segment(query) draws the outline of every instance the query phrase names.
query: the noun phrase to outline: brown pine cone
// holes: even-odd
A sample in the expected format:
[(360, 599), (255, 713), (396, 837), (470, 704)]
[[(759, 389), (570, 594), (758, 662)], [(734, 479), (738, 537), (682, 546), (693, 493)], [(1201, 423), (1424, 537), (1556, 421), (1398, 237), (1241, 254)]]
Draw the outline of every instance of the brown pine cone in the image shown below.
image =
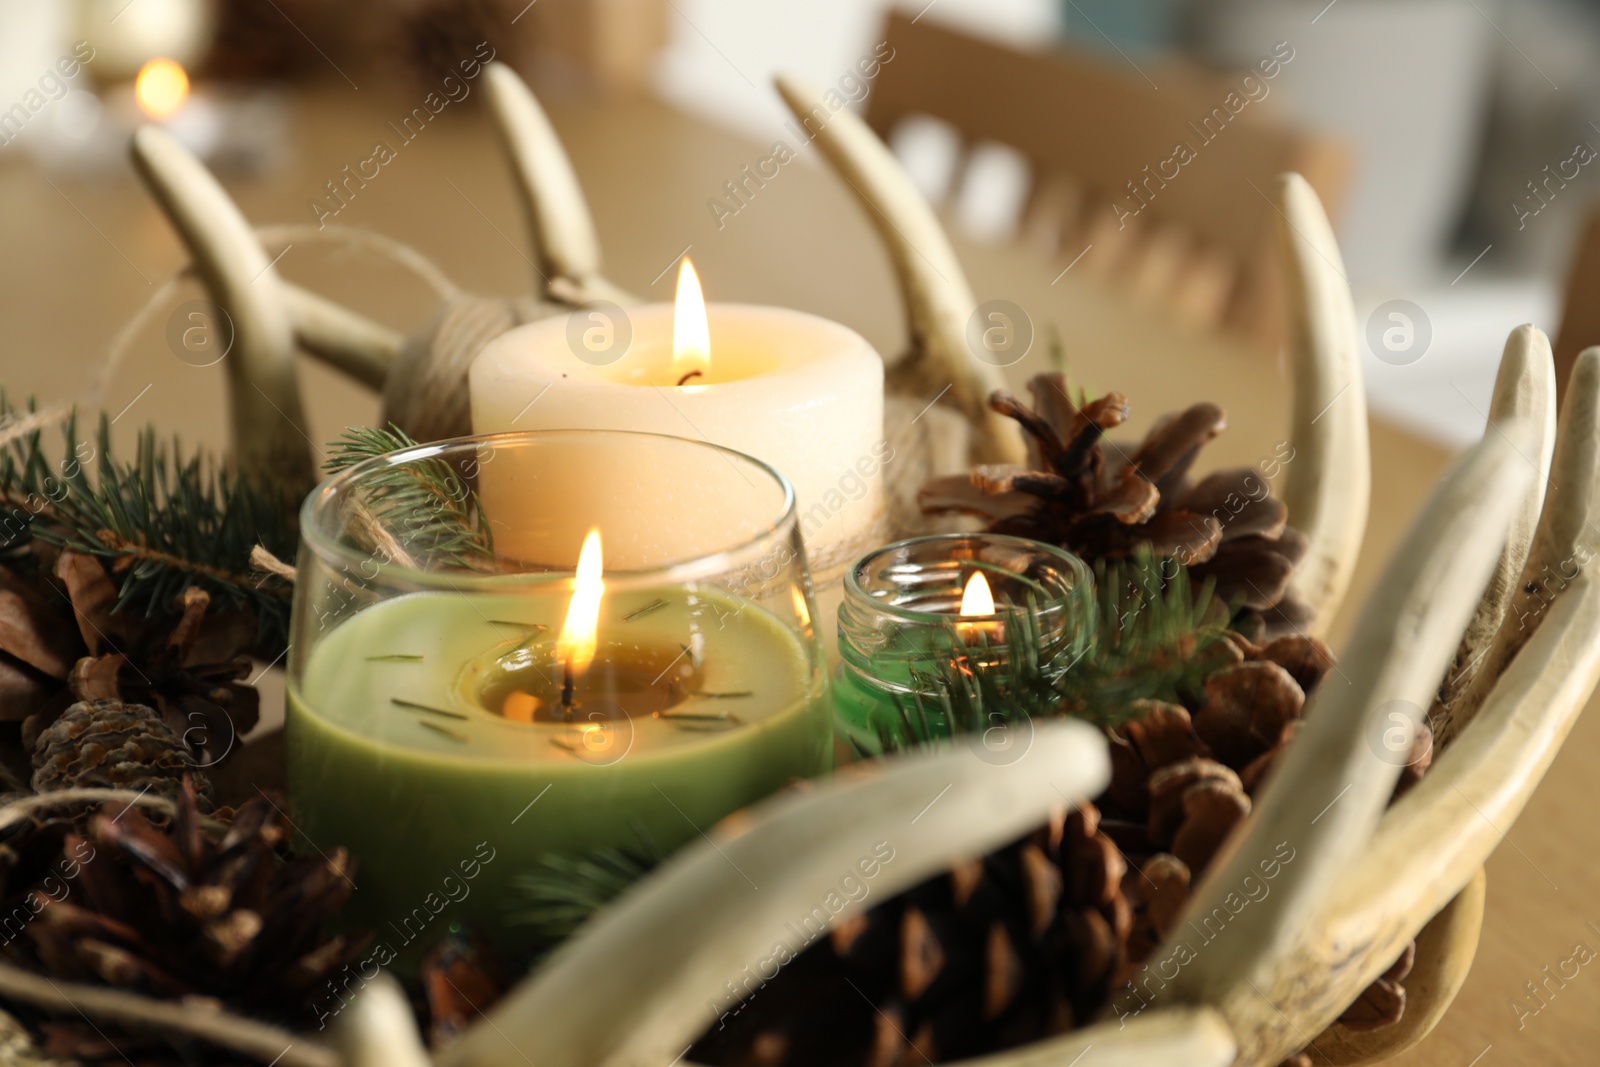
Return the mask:
[(1359, 999), (1339, 1016), (1338, 1023), (1349, 1029), (1359, 1031), (1370, 1031), (1394, 1024), (1402, 1017), (1406, 1003), (1406, 994), (1401, 982), (1408, 976), (1415, 960), (1415, 942), (1411, 941), (1386, 972), (1372, 983)]
[[(82, 804), (39, 810), (0, 833), (0, 916), (9, 916), (52, 874), (59, 876), (66, 836), (78, 829), (78, 820), (98, 805)], [(0, 798), (0, 808), (8, 801), (30, 796), (9, 794)], [(7, 933), (0, 922), (0, 934)]]
[[(912, 1062), (929, 1064), (991, 1053), (1083, 1024), (1105, 1009), (1179, 925), (1191, 887), (1251, 809), (1251, 796), (1299, 728), (1305, 700), (1334, 664), (1330, 651), (1316, 639), (1291, 634), (1260, 645), (1235, 635), (1197, 693), (1183, 695), (1194, 707), (1155, 701), (1135, 702), (1131, 719), (1109, 731), (1113, 779), (1097, 805), (1079, 805), (1067, 819), (850, 918), (760, 983), (692, 1047), (686, 1058), (709, 1064), (799, 1067), (813, 1063), (886, 1067)], [(1386, 1025), (1403, 1006), (1406, 963), (1402, 959), (1348, 1010), (1354, 1025)]]
[(1169, 851), (1193, 871), (1202, 871), (1230, 832), (1249, 814), (1251, 803), (1234, 771), (1213, 760), (1196, 758), (1163, 768), (1149, 779), (1150, 811), (1147, 833), (1151, 844)]
[[(1188, 711), (1183, 706), (1155, 701), (1136, 701), (1130, 707), (1135, 716), (1109, 733), (1111, 757), (1114, 770), (1108, 793), (1111, 804), (1102, 807), (1115, 818), (1142, 821), (1150, 810), (1148, 780), (1155, 773), (1172, 764), (1211, 753), (1209, 748), (1195, 731)], [(1137, 851), (1148, 852), (1141, 841)]]
[(244, 653), (256, 635), (255, 621), (244, 611), (210, 612), (210, 596), (199, 587), (187, 587), (175, 600), (179, 618), (149, 619), (139, 610), (117, 611), (118, 589), (99, 560), (89, 555), (33, 544), (22, 558), (9, 558), (0, 568), (0, 722), (22, 722), (22, 748), (33, 753), (40, 734), (74, 702), (112, 700), (150, 706), (197, 755), (196, 764), (219, 762), (259, 720), (259, 697), (245, 681), (251, 666)]
[(1122, 446), (1106, 441), (1105, 434), (1128, 417), (1128, 399), (1117, 393), (1073, 403), (1063, 374), (1050, 372), (1030, 379), (1031, 409), (1006, 391), (995, 392), (990, 407), (1018, 421), (1030, 439), (1028, 465), (981, 465), (968, 476), (939, 477), (922, 488), (918, 501), (926, 512), (963, 512), (987, 519), (991, 530), (1058, 544), (1088, 560), (1126, 558), (1142, 543), (1188, 566), (1196, 583), (1211, 579), (1221, 600), (1239, 610), (1235, 623), (1251, 639), (1302, 630), (1312, 614), (1291, 592), (1291, 578), (1308, 545), (1303, 535), (1287, 526), (1287, 510), (1255, 467), (1217, 471), (1192, 484), (1187, 476), (1201, 448), (1226, 428), (1225, 414), (1214, 404), (1202, 403), (1158, 420), (1139, 444)]
[(1168, 853), (1158, 853), (1146, 859), (1138, 868), (1130, 867), (1124, 877), (1123, 889), (1134, 911), (1134, 928), (1129, 940), (1128, 971), (1147, 959), (1176, 928), (1190, 891), (1192, 876), (1189, 866)]
[[(1186, 903), (1192, 880), (1204, 871), (1225, 838), (1250, 811), (1251, 801), (1277, 758), (1298, 734), (1306, 698), (1333, 666), (1333, 655), (1319, 640), (1292, 633), (1262, 645), (1239, 641), (1237, 662), (1225, 665), (1206, 676), (1202, 702), (1193, 716), (1181, 706), (1147, 702), (1134, 719), (1110, 732), (1113, 779), (1101, 802), (1109, 814), (1102, 827), (1132, 861), (1123, 889), (1135, 915), (1123, 983), (1133, 980), (1137, 969), (1165, 940)], [(1414, 957), (1414, 942), (1385, 974), (1373, 982), (1337, 1021), (1350, 1029), (1373, 1030), (1398, 1022), (1405, 1008), (1404, 980)], [(1394, 792), (1396, 798), (1419, 782), (1432, 760), (1432, 733), (1424, 720)], [(1309, 1061), (1302, 1052), (1285, 1060), (1280, 1067), (1296, 1067)]]
[(1334, 657), (1331, 651), (1323, 642), (1299, 633), (1281, 636), (1260, 646), (1247, 648), (1247, 659), (1275, 663), (1291, 675), (1304, 692), (1309, 693), (1334, 665)]
[(1082, 804), (1060, 821), (980, 860), (969, 862), (833, 927), (704, 1034), (684, 1058), (711, 1065), (750, 1064), (791, 1067), (811, 1064), (870, 1067), (960, 1059), (1030, 1042), (1086, 1022), (1108, 997), (1113, 979), (1123, 970), (1134, 914), (1122, 891), (1126, 866), (1114, 844), (1099, 832), (1094, 807)]
[(1299, 718), (1305, 699), (1304, 691), (1287, 670), (1272, 662), (1250, 661), (1212, 673), (1205, 681), (1206, 702), (1195, 715), (1195, 729), (1219, 760), (1232, 767), (1243, 767), (1275, 745), (1287, 724)]
[(86, 839), (69, 833), (64, 853), (79, 860), (68, 879), (70, 893), (46, 901), (26, 931), (42, 970), (53, 977), (102, 983), (155, 996), (212, 998), (243, 1010), (303, 1023), (305, 1003), (327, 976), (354, 959), (359, 945), (343, 935), (325, 941), (321, 929), (350, 896), (352, 865), (341, 849), (309, 858), (284, 859), (288, 829), (276, 803), (264, 794), (244, 805), (222, 831), (204, 825), (191, 784), (185, 779), (169, 830), (154, 827), (137, 807), (110, 803), (90, 821)]
[(40, 734), (34, 754), (33, 790), (41, 793), (74, 788), (111, 788), (153, 793), (176, 801), (186, 775), (193, 775), (201, 811), (211, 810), (211, 788), (209, 782), (194, 771), (195, 758), (189, 749), (150, 707), (111, 700), (76, 703)]

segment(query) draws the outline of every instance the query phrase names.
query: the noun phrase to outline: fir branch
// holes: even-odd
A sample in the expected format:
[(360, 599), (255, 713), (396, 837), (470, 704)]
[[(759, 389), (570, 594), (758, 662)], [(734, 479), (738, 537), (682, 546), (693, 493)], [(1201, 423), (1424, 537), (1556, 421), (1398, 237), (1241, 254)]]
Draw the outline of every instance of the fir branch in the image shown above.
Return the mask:
[[(494, 560), (492, 537), (486, 517), (469, 482), (447, 461), (436, 457), (375, 470), (361, 483), (371, 528), (363, 536), (386, 544), (391, 557), (397, 556), (409, 563), (442, 563), (483, 570)], [(332, 447), (324, 468), (330, 474), (418, 443), (392, 423), (390, 429), (350, 427)]]
[[(113, 573), (119, 573), (140, 562), (146, 562), (206, 579), (221, 585), (243, 585), (256, 580), (256, 568), (245, 571), (232, 571), (133, 542), (126, 541), (110, 530), (99, 530), (95, 536), (114, 554)], [(274, 595), (291, 596), (292, 590), (280, 589)]]
[[(119, 460), (112, 449), (109, 418), (102, 414), (95, 440), (79, 440), (76, 411), (60, 416), (15, 406), (0, 391), (0, 552), (38, 543), (96, 556), (119, 583), (115, 611), (136, 610), (151, 618), (178, 618), (177, 596), (192, 585), (205, 589), (220, 610), (244, 609), (256, 619), (259, 650), (271, 655), (286, 642), (292, 587), (252, 571), (249, 552), (258, 542), (290, 555), (296, 547), (295, 514), (267, 489), (238, 478), (199, 452), (184, 461), (176, 440), (170, 450), (157, 442), (153, 429), (140, 434), (132, 461)], [(64, 445), (59, 453), (45, 445), (43, 431), (49, 422), (60, 422)]]
[(513, 886), (527, 898), (527, 907), (509, 917), (512, 923), (532, 927), (540, 943), (551, 947), (572, 935), (589, 917), (624, 894), (633, 885), (662, 863), (668, 854), (642, 825), (633, 825), (638, 844), (632, 848), (604, 847), (581, 852), (547, 854), (529, 872), (513, 879)]

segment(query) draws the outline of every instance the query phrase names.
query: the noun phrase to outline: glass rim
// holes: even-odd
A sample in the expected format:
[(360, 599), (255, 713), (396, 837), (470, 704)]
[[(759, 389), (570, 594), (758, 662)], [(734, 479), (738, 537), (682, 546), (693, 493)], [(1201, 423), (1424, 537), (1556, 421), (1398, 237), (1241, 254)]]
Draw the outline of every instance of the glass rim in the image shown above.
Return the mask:
[(1085, 582), (1092, 580), (1093, 575), (1087, 563), (1080, 557), (1057, 545), (1013, 535), (979, 531), (966, 533), (937, 533), (896, 541), (867, 553), (844, 573), (845, 602), (857, 598), (866, 601), (876, 610), (904, 621), (944, 626), (954, 621), (961, 622), (1002, 620), (1027, 608), (1015, 605), (988, 615), (956, 616), (942, 612), (928, 612), (911, 609), (877, 598), (862, 588), (859, 578), (863, 571), (889, 553), (937, 543), (978, 540), (1034, 551), (1040, 550), (1058, 560), (1074, 575), (1075, 583), (1068, 595), (1037, 603), (1032, 612), (1036, 618), (1064, 606), (1072, 593), (1081, 593)]
[[(771, 522), (737, 541), (709, 549), (703, 554), (640, 569), (605, 569), (605, 580), (622, 588), (667, 582), (679, 584), (734, 569), (731, 559), (781, 534), (798, 523), (794, 487), (783, 474), (761, 459), (705, 440), (634, 430), (584, 429), (545, 429), (465, 435), (411, 445), (369, 458), (324, 478), (303, 500), (299, 509), (301, 547), (330, 564), (364, 566), (373, 558), (371, 552), (363, 552), (332, 537), (322, 520), (342, 491), (375, 471), (446, 456), (450, 451), (484, 446), (529, 445), (565, 438), (609, 438), (628, 437), (659, 440), (716, 453), (735, 463), (742, 462), (767, 475), (782, 492), (782, 503)], [(391, 561), (380, 562), (374, 579), (408, 584), (416, 589), (456, 592), (504, 591), (509, 586), (537, 586), (547, 583), (571, 583), (573, 570), (517, 571), (484, 574), (413, 567)]]

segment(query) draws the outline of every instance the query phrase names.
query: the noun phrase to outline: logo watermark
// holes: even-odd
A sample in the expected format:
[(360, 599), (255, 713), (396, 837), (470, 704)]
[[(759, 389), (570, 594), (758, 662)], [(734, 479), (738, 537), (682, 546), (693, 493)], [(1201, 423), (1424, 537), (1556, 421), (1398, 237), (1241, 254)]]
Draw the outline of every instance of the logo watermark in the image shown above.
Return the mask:
[(1409, 300), (1398, 299), (1388, 301), (1375, 309), (1367, 320), (1365, 333), (1368, 347), (1381, 362), (1396, 366), (1405, 366), (1418, 362), (1429, 350), (1433, 336), (1431, 320), (1420, 306)]

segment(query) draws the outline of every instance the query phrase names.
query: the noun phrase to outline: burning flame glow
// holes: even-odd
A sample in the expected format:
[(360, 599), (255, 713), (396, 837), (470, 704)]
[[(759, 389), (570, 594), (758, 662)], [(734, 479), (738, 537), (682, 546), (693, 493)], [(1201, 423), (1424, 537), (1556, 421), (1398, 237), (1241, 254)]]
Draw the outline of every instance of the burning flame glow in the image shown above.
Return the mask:
[(575, 675), (582, 673), (593, 660), (596, 649), (596, 635), (600, 603), (604, 591), (601, 541), (599, 529), (591, 529), (584, 541), (577, 566), (574, 591), (557, 644), (558, 660)]
[(147, 62), (139, 72), (135, 85), (135, 96), (142, 110), (152, 119), (165, 120), (175, 114), (187, 100), (190, 90), (190, 79), (183, 67), (172, 59), (156, 58)]
[(995, 606), (991, 589), (981, 571), (975, 571), (966, 584), (959, 611), (960, 616), (986, 616), (995, 614)]
[(811, 624), (810, 614), (804, 596), (798, 587), (791, 585), (790, 590), (797, 618), (802, 628), (809, 628)]
[(683, 258), (678, 278), (673, 319), (673, 348), (672, 371), (675, 381), (682, 381), (685, 376), (697, 371), (704, 374), (709, 372), (710, 358), (709, 328), (704, 297), (699, 278), (688, 257)]

